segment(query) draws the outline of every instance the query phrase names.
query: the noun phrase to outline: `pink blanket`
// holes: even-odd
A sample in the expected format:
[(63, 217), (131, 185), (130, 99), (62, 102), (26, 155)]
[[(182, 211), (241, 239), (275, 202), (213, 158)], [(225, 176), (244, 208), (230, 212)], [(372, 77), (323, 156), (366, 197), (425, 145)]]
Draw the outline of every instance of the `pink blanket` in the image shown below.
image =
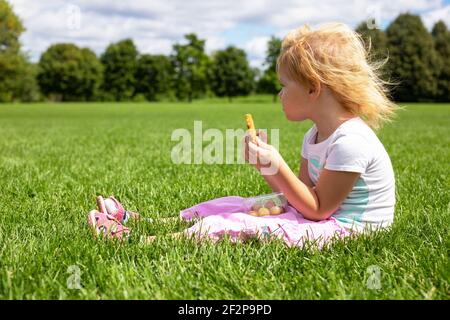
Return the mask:
[(237, 196), (229, 196), (210, 200), (180, 211), (181, 218), (189, 221), (194, 218), (198, 218), (198, 221), (191, 227), (186, 230), (188, 235), (196, 235), (201, 238), (208, 237), (213, 240), (219, 240), (227, 233), (233, 242), (251, 237), (256, 237), (267, 240), (267, 239), (280, 238), (289, 246), (303, 246), (305, 242), (314, 243), (321, 247), (325, 244), (330, 242), (335, 237), (344, 237), (351, 234), (332, 217), (328, 219), (317, 222), (305, 219), (294, 207), (288, 205), (288, 209), (285, 213), (274, 216), (255, 217), (248, 214), (243, 210), (245, 198)]

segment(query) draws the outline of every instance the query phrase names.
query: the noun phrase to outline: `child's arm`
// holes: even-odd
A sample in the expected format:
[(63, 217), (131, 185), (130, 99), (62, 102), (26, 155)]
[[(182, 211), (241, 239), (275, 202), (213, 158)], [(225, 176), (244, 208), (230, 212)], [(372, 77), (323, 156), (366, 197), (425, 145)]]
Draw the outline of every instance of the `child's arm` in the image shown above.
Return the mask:
[(301, 212), (306, 219), (317, 221), (327, 219), (335, 212), (351, 191), (361, 173), (353, 172), (337, 171), (322, 169), (316, 187), (310, 187), (299, 180), (285, 162), (281, 161), (279, 169), (274, 176), (275, 183), (278, 185), (290, 204), (294, 206), (297, 210)]
[(308, 160), (302, 157), (301, 158), (301, 162), (300, 166), (299, 179), (305, 184), (309, 187), (314, 187), (314, 185), (309, 176), (308, 167)]
[(349, 172), (321, 169), (320, 177), (315, 187), (308, 186), (299, 179), (288, 166), (276, 149), (257, 138), (257, 144), (249, 143), (249, 151), (255, 158), (256, 154), (258, 158), (263, 163), (270, 163), (270, 167), (275, 167), (276, 170), (265, 173), (261, 170), (262, 175), (269, 175), (279, 189), (285, 196), (291, 205), (295, 207), (307, 219), (317, 221), (326, 219), (331, 216), (350, 193), (360, 174), (356, 172)]
[(263, 175), (263, 176), (267, 183), (271, 188), (273, 192), (279, 192), (281, 191), (276, 182), (276, 179), (271, 175)]
[[(303, 183), (309, 187), (313, 188), (315, 186), (314, 185), (310, 178), (308, 174), (308, 160), (302, 157), (301, 160), (300, 169), (298, 177)], [(276, 182), (276, 180), (273, 175), (262, 175), (265, 180), (274, 192), (280, 192), (280, 189)], [(268, 142), (263, 139), (261, 139), (265, 142)]]

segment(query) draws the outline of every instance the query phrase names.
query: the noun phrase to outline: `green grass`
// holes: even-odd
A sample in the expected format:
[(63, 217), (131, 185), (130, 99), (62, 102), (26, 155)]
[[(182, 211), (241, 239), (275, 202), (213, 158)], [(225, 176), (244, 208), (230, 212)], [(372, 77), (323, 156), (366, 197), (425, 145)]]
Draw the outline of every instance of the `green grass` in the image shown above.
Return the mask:
[[(169, 153), (175, 144), (170, 138), (175, 127), (193, 130), (193, 120), (203, 120), (203, 128), (243, 128), (243, 114), (251, 112), (259, 128), (280, 128), (280, 151), (293, 170), (297, 171), (302, 138), (313, 122), (291, 123), (285, 119), (279, 104), (272, 104), (270, 98), (253, 97), (229, 102), (220, 99), (201, 101), (190, 104), (62, 104), (0, 105), (0, 298), (9, 299), (448, 299), (450, 294), (449, 234), (450, 216), (449, 206), (450, 104), (409, 104), (394, 123), (386, 125), (378, 134), (391, 158), (396, 176), (397, 201), (394, 226), (389, 232), (336, 243), (333, 248), (317, 252), (284, 247), (279, 241), (266, 245), (258, 241), (234, 245), (227, 241), (214, 245), (207, 243), (200, 245), (188, 240), (175, 240), (164, 237), (150, 246), (140, 246), (137, 241), (124, 244), (94, 240), (87, 227), (87, 212), (95, 207), (95, 196), (115, 194), (130, 210), (136, 210), (146, 217), (176, 217), (180, 210), (206, 200), (229, 195), (252, 196), (271, 192), (256, 170), (248, 165), (173, 165)], [(160, 235), (181, 230), (191, 224), (185, 222), (166, 225), (143, 223), (130, 225), (135, 235), (152, 234)], [(381, 273), (381, 290), (367, 288), (368, 266), (377, 265)], [(69, 266), (78, 266), (82, 289), (68, 289), (67, 282), (71, 277)]]

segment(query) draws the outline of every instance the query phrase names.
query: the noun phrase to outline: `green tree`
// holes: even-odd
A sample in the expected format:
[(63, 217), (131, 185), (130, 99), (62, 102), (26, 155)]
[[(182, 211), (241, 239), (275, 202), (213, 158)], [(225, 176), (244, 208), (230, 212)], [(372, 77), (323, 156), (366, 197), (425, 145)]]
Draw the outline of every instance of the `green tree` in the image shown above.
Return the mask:
[(369, 54), (369, 60), (376, 64), (383, 63), (380, 67), (380, 76), (383, 78), (388, 78), (390, 73), (388, 68), (389, 64), (387, 63), (389, 58), (388, 41), (386, 34), (381, 30), (377, 28), (370, 29), (367, 25), (367, 22), (363, 22), (358, 25), (355, 31), (360, 34), (364, 41), (365, 47)]
[(136, 79), (136, 93), (143, 94), (148, 101), (159, 101), (163, 96), (167, 97), (171, 97), (171, 82), (173, 74), (173, 68), (170, 60), (167, 56), (161, 55), (153, 55), (145, 54), (140, 56), (137, 62)]
[(131, 100), (135, 92), (136, 80), (135, 75), (136, 73), (138, 52), (132, 40), (130, 39), (125, 39), (123, 40), (109, 45), (101, 57), (101, 61), (104, 67), (104, 75), (103, 90), (108, 100), (123, 101)]
[(419, 16), (406, 13), (398, 16), (388, 27), (386, 31), (388, 41), (390, 60), (389, 67), (393, 80), (401, 82), (393, 91), (394, 98), (398, 101), (432, 101), (437, 93), (437, 77), (439, 73), (440, 61), (434, 46), (434, 42), (432, 37), (423, 24)]
[(211, 89), (218, 97), (228, 97), (231, 102), (233, 97), (247, 95), (254, 89), (254, 79), (255, 75), (253, 71), (250, 67), (245, 52), (241, 49), (230, 46), (224, 50), (216, 51), (213, 56), (209, 76)]
[(174, 52), (171, 58), (174, 69), (174, 85), (178, 99), (183, 100), (187, 99), (190, 103), (194, 98), (198, 98), (204, 95), (208, 89), (207, 70), (210, 65), (209, 58), (204, 52), (205, 40), (198, 39), (196, 35), (191, 33), (186, 35), (187, 44), (176, 44), (172, 47)]
[(81, 96), (87, 101), (91, 101), (98, 100), (99, 95), (101, 86), (103, 82), (103, 66), (101, 62), (93, 51), (87, 48), (82, 48), (81, 51), (83, 60), (80, 66), (82, 70), (84, 77), (84, 83), (81, 87)]
[(20, 46), (19, 37), (25, 30), (19, 18), (13, 11), (9, 3), (3, 0), (0, 0), (0, 102), (7, 102), (21, 99), (21, 94), (23, 91), (24, 82), (22, 81), (24, 77), (30, 78), (28, 72), (31, 70), (25, 56), (20, 52)]
[(13, 11), (11, 7), (8, 2), (4, 0), (0, 0), (0, 51), (9, 51), (13, 52), (18, 53), (20, 49), (19, 37), (25, 30), (22, 23), (18, 17)]
[(360, 34), (364, 42), (366, 49), (370, 54), (372, 58), (376, 60), (385, 59), (388, 55), (388, 40), (386, 34), (381, 30), (377, 28), (371, 29), (367, 26), (367, 22), (361, 22), (357, 27), (355, 31)]
[(14, 53), (6, 51), (0, 51), (0, 102), (9, 102), (20, 99), (21, 83), (21, 78), (26, 74), (27, 68), (26, 70), (27, 64), (25, 59), (21, 53)]
[(280, 53), (281, 47), (281, 39), (274, 36), (272, 36), (268, 43), (266, 54), (266, 58), (264, 64), (266, 68), (262, 75), (258, 81), (257, 87), (257, 91), (261, 93), (268, 93), (273, 95), (273, 101), (275, 102), (278, 94), (281, 88), (276, 71), (276, 65), (277, 59)]
[(446, 102), (450, 102), (450, 32), (446, 25), (443, 21), (438, 21), (434, 26), (432, 30), (432, 35), (435, 41), (435, 48), (439, 55), (441, 60), (441, 69), (438, 78), (438, 86), (436, 98), (439, 101)]
[(43, 93), (53, 99), (64, 101), (79, 101), (94, 100), (102, 81), (102, 65), (96, 56), (91, 50), (86, 48), (82, 49), (73, 44), (66, 44), (55, 44), (49, 47), (42, 55), (39, 62), (38, 82)]
[(37, 77), (39, 68), (37, 64), (27, 62), (25, 65), (25, 70), (22, 75), (20, 80), (21, 84), (18, 90), (18, 96), (20, 97), (20, 101), (25, 102), (33, 102), (42, 100), (40, 89), (37, 81)]

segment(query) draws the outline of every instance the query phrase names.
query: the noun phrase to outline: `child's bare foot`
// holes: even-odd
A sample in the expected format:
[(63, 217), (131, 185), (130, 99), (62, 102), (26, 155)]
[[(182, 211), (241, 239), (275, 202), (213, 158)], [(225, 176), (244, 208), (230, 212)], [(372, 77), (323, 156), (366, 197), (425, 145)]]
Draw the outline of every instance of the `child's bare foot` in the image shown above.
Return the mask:
[(130, 219), (136, 220), (140, 220), (140, 215), (138, 213), (131, 211), (125, 211), (130, 215)]
[[(146, 245), (151, 244), (157, 239), (157, 236), (147, 236), (141, 238), (141, 243), (142, 243)], [(181, 231), (181, 232), (174, 233), (167, 235), (175, 239), (179, 239), (185, 236), (186, 235), (185, 232)]]
[(158, 219), (158, 221), (160, 221), (166, 223), (170, 223), (182, 221), (182, 219), (178, 216), (174, 216), (176, 217), (167, 217)]
[(146, 236), (142, 235), (140, 236), (139, 245), (149, 245), (153, 243), (156, 239), (156, 236)]
[(153, 243), (156, 239), (156, 236), (147, 236), (145, 239), (145, 244), (149, 244)]

